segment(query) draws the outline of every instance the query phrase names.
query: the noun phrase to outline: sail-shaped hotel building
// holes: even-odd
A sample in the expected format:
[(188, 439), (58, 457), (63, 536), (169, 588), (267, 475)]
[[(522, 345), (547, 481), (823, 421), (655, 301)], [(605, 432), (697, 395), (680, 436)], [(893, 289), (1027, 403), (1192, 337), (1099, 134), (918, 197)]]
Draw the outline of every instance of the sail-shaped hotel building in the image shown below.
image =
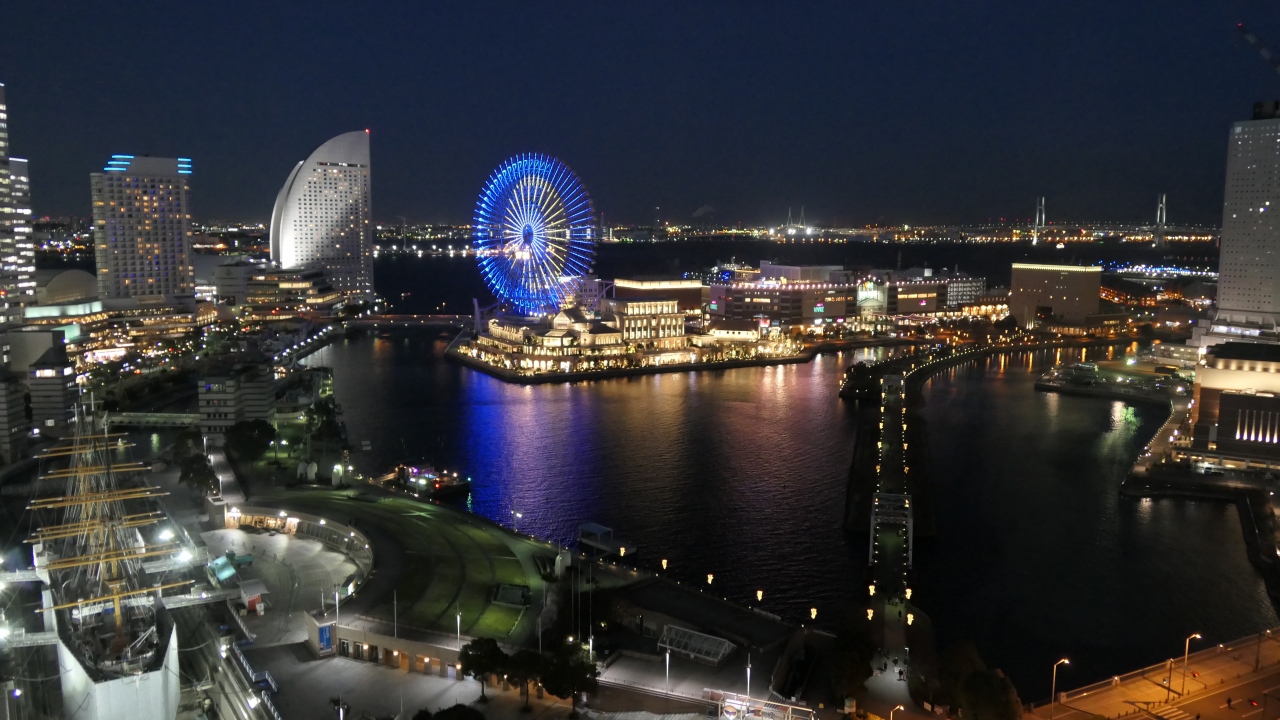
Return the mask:
[(277, 197), (271, 218), (270, 241), (272, 261), (284, 269), (324, 269), (334, 287), (352, 301), (373, 301), (373, 253), (370, 203), (371, 193), (369, 131), (346, 132), (327, 141), (293, 169)]

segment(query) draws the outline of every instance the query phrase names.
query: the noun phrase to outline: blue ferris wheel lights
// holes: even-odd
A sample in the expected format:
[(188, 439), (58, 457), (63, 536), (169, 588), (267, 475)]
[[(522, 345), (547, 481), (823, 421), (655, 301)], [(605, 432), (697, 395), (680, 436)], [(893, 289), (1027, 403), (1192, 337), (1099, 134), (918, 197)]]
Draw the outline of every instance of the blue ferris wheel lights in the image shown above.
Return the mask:
[(540, 154), (522, 154), (507, 160), (487, 179), (477, 203), (475, 217), (475, 250), (485, 282), (500, 302), (521, 313), (532, 315), (552, 313), (571, 303), (591, 265), (594, 249), (594, 214), (590, 197), (573, 171), (556, 158)]

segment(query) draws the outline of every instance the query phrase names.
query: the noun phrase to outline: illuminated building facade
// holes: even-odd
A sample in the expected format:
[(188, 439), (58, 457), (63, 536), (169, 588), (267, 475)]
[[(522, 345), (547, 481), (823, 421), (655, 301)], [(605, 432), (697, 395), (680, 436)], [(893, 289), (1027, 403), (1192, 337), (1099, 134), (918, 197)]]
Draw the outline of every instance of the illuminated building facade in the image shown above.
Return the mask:
[(797, 281), (783, 283), (763, 281), (759, 282), (716, 284), (711, 285), (708, 313), (712, 318), (756, 321), (760, 327), (785, 329), (795, 326), (845, 322), (846, 318), (856, 317), (857, 285), (841, 283)]
[(65, 344), (57, 343), (48, 348), (28, 369), (27, 385), (31, 396), (32, 424), (43, 435), (51, 437), (63, 437), (71, 431), (74, 419), (74, 405), (78, 396), (74, 363), (68, 357)]
[(277, 320), (290, 318), (309, 313), (327, 317), (342, 307), (346, 296), (331, 282), (324, 269), (264, 269), (253, 272), (246, 282), (245, 319), (258, 320)]
[(200, 380), (198, 386), (198, 401), (201, 432), (209, 437), (216, 444), (221, 445), (225, 438), (226, 431), (238, 422), (260, 420), (274, 424), (276, 417), (276, 384), (268, 365), (244, 364), (222, 373), (208, 375)]
[(8, 121), (7, 104), (4, 85), (0, 82), (0, 256), (8, 254), (8, 250), (15, 245), (15, 209), (13, 199), (12, 164), (8, 134)]
[(34, 272), (34, 246), (32, 241), (30, 184), (27, 160), (11, 157), (8, 133), (8, 113), (4, 85), (0, 82), (0, 292), (4, 323), (21, 322), (22, 307), (33, 302), (35, 289)]
[(102, 172), (90, 174), (99, 298), (106, 299), (167, 296), (171, 297), (194, 296), (195, 272), (191, 257), (190, 181), (192, 162), (187, 158), (160, 158), (113, 155)]
[(1018, 263), (1013, 263), (1009, 303), (1009, 311), (1022, 327), (1033, 327), (1038, 319), (1070, 323), (1083, 323), (1091, 316), (1099, 314), (1100, 298), (1101, 267)]
[(1266, 328), (1274, 332), (1280, 313), (1280, 219), (1273, 219), (1273, 215), (1280, 212), (1280, 117), (1259, 117), (1256, 112), (1254, 120), (1234, 123), (1229, 138), (1219, 271), (1218, 312), (1214, 325)]
[(680, 311), (687, 314), (696, 315), (702, 313), (704, 286), (700, 279), (670, 278), (616, 278), (613, 283), (613, 297), (622, 300), (642, 300), (646, 299), (659, 300), (672, 299), (676, 300)]
[(1280, 467), (1280, 346), (1253, 342), (1228, 341), (1209, 347), (1195, 372), (1196, 377), (1191, 418), (1192, 436), (1190, 443), (1175, 451), (1175, 458), (1239, 467), (1249, 464)]
[(683, 347), (684, 327), (685, 318), (676, 299), (617, 299), (601, 300), (601, 313), (606, 323), (621, 331), (623, 341), (634, 344), (647, 344), (651, 346), (676, 348)]
[(32, 236), (32, 209), (28, 160), (10, 157), (10, 202), (12, 210), (11, 235), (0, 244), (0, 289), (3, 293), (7, 322), (14, 323), (21, 321), (23, 307), (34, 302), (36, 289), (34, 242)]
[(305, 160), (296, 165), (278, 194), (271, 218), (270, 233), (271, 258), (280, 268), (323, 269), (339, 292), (357, 301), (373, 301), (373, 249), (371, 219), (370, 144), (368, 130), (342, 134), (324, 143)]

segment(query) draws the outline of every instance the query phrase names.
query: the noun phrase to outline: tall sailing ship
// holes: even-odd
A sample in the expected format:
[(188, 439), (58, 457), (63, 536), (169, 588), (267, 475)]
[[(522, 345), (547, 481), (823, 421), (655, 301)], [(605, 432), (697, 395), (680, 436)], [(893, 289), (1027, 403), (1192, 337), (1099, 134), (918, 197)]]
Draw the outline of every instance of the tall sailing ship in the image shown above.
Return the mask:
[[(28, 542), (34, 543), (35, 569), (47, 585), (42, 608), (47, 630), (56, 630), (65, 717), (76, 719), (101, 717), (103, 708), (111, 708), (112, 717), (175, 718), (180, 688), (175, 625), (161, 598), (164, 591), (189, 585), (191, 580), (164, 581), (167, 571), (183, 567), (190, 558), (160, 508), (158, 498), (167, 494), (138, 476), (146, 466), (128, 459), (128, 443), (123, 435), (109, 432), (94, 423), (94, 415), (79, 407), (73, 436), (40, 454), (42, 480), (65, 480), (62, 495), (38, 497), (28, 505), (38, 522)], [(136, 712), (118, 713), (133, 706)]]

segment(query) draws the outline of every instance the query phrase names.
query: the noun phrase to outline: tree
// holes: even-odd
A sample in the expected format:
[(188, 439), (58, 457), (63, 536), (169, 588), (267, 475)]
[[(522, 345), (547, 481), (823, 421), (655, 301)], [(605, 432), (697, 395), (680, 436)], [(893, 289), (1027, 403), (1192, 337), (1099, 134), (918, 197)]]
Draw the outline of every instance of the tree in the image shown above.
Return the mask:
[(528, 684), (541, 677), (546, 663), (544, 657), (540, 654), (531, 650), (523, 649), (515, 653), (508, 661), (505, 668), (508, 679), (514, 683), (520, 685), (525, 697), (524, 711), (530, 711)]
[(487, 701), (484, 689), (485, 680), (490, 674), (501, 671), (507, 663), (508, 657), (492, 638), (475, 638), (460, 649), (458, 657), (463, 673), (476, 678), (481, 682), (481, 699)]
[(433, 716), (431, 712), (426, 708), (422, 708), (413, 715), (411, 720), (432, 720)]
[(965, 720), (1021, 720), (1022, 714), (1021, 702), (1011, 682), (999, 669), (994, 670), (981, 670), (971, 673), (963, 682), (960, 689), (960, 701)]
[(185, 458), (180, 462), (181, 472), (178, 481), (200, 491), (205, 495), (217, 492), (220, 488), (220, 482), (207, 457), (202, 454), (194, 454)]
[(876, 649), (874, 644), (867, 635), (846, 631), (838, 634), (836, 640), (830, 668), (832, 690), (837, 696), (852, 697), (872, 675), (871, 663)]
[(264, 420), (256, 419), (237, 423), (228, 429), (225, 435), (224, 447), (232, 457), (249, 462), (255, 461), (263, 456), (269, 448), (271, 442), (275, 437), (276, 432), (274, 427)]
[(175, 463), (180, 463), (190, 456), (203, 453), (203, 437), (199, 430), (194, 428), (187, 428), (178, 432), (174, 441), (174, 455)]
[(484, 720), (484, 714), (468, 705), (457, 704), (449, 708), (436, 712), (433, 717), (433, 720)]
[(1019, 321), (1024, 319), (1016, 318), (1010, 314), (992, 324), (994, 329), (1005, 334), (1011, 334), (1019, 331)]
[(575, 700), (580, 692), (594, 692), (598, 686), (597, 680), (599, 673), (594, 663), (590, 662), (585, 653), (578, 646), (568, 646), (555, 655), (543, 670), (542, 679), (543, 687), (553, 696), (563, 699), (571, 699), (572, 710), (571, 715), (576, 716)]
[(985, 671), (986, 667), (973, 643), (969, 641), (961, 641), (949, 646), (941, 656), (939, 665), (938, 678), (943, 695), (935, 700), (946, 705), (955, 705), (961, 702), (963, 682), (975, 672)]

